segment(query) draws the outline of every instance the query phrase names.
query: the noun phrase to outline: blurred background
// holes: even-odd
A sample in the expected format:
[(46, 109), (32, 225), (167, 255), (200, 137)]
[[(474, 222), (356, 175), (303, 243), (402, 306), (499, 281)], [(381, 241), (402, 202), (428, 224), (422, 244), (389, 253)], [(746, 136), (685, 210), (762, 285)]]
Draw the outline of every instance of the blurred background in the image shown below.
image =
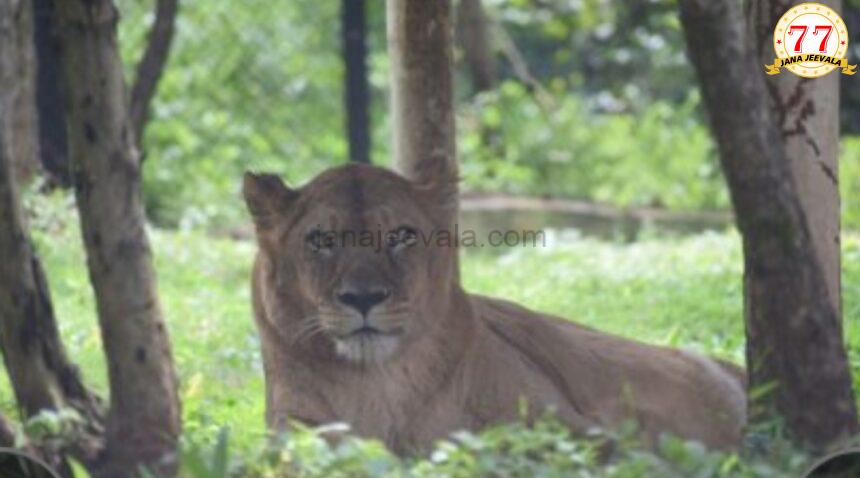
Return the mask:
[[(668, 0), (465, 0), (457, 6), (456, 80), (458, 144), (465, 197), (489, 194), (582, 200), (624, 208), (655, 208), (673, 211), (728, 211), (729, 201), (691, 67), (686, 57), (676, 2)], [(345, 119), (344, 85), (345, 61), (341, 50), (341, 2), (257, 0), (183, 1), (175, 39), (143, 142), (146, 156), (144, 187), (148, 215), (157, 226), (227, 230), (245, 222), (236, 179), (246, 168), (270, 170), (284, 175), (294, 185), (349, 159)], [(388, 118), (388, 60), (386, 51), (384, 1), (366, 1), (371, 161), (382, 166), (391, 162)], [(852, 77), (843, 76), (843, 131), (841, 173), (845, 227), (860, 228), (860, 87)], [(153, 17), (153, 1), (121, 0), (120, 42), (129, 77), (142, 52)], [(846, 0), (843, 13), (851, 31), (860, 31), (860, 1)], [(860, 47), (853, 45), (852, 62)]]

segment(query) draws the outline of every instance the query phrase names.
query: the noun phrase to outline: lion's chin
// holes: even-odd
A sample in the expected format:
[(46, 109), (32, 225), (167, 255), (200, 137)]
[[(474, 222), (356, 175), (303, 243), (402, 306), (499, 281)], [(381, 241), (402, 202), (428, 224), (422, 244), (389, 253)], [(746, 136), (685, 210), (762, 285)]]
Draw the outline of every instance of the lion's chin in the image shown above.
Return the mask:
[(335, 340), (335, 349), (337, 354), (341, 357), (351, 362), (366, 364), (381, 363), (391, 357), (397, 349), (399, 338), (395, 336), (375, 333), (368, 334), (357, 334)]

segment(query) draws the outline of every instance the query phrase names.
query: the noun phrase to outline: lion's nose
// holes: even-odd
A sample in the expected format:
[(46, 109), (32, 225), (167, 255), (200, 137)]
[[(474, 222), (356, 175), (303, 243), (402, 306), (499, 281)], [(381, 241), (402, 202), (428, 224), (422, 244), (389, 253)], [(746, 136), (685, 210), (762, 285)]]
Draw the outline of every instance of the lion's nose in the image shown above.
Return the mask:
[(353, 308), (360, 312), (363, 316), (367, 314), (371, 308), (385, 301), (390, 295), (390, 290), (383, 288), (377, 289), (342, 291), (337, 294), (338, 301), (345, 305)]

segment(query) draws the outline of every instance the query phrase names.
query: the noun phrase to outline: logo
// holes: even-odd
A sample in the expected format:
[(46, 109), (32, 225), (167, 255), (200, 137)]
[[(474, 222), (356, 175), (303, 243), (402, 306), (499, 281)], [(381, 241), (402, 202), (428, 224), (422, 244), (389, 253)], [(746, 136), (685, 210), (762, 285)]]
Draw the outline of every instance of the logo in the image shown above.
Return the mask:
[(774, 46), (777, 57), (772, 65), (765, 65), (767, 75), (775, 75), (781, 73), (782, 68), (802, 77), (809, 78), (817, 78), (828, 74), (840, 67), (843, 74), (854, 75), (857, 65), (849, 65), (846, 57), (849, 42), (847, 27), (844, 21), (836, 11), (824, 5), (816, 3), (804, 3), (791, 8), (777, 23), (774, 33)]

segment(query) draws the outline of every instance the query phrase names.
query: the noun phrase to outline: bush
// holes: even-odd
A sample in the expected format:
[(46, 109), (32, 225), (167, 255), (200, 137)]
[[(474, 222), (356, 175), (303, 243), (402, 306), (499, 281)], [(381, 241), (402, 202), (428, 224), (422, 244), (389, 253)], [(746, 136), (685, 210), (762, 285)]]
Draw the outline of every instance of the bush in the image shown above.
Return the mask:
[(708, 130), (701, 125), (698, 96), (693, 95), (678, 107), (665, 102), (656, 102), (637, 113), (598, 113), (586, 99), (575, 94), (560, 91), (552, 96), (551, 105), (536, 101), (533, 95), (518, 83), (506, 82), (499, 90), (482, 95), (462, 109), (460, 134), (462, 167), (466, 185), (474, 189), (578, 198), (629, 206), (640, 205), (657, 205), (677, 209), (715, 209), (728, 207), (728, 200)]
[(587, 438), (573, 439), (564, 426), (548, 415), (531, 426), (518, 423), (494, 427), (477, 434), (466, 432), (455, 433), (450, 439), (441, 441), (428, 456), (400, 459), (389, 452), (378, 441), (347, 437), (334, 446), (329, 445), (322, 435), (340, 427), (331, 426), (315, 429), (300, 426), (277, 442), (252, 458), (241, 461), (229, 452), (226, 433), (222, 432), (216, 443), (207, 448), (194, 445), (186, 446), (183, 458), (182, 476), (189, 478), (224, 478), (228, 476), (247, 478), (477, 478), (481, 477), (638, 478), (763, 478), (796, 476), (808, 466), (808, 457), (787, 447), (772, 448), (775, 452), (766, 457), (744, 460), (735, 453), (709, 451), (699, 443), (664, 437), (654, 451), (644, 448), (634, 437), (634, 426), (625, 427), (620, 433), (610, 434), (595, 430)]

